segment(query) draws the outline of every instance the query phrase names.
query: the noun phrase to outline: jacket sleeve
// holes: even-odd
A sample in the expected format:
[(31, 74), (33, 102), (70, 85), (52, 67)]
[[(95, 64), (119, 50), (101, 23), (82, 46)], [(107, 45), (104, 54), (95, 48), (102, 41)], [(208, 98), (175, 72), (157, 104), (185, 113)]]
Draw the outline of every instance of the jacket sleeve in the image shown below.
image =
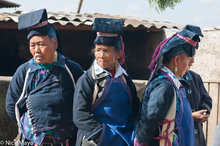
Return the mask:
[(92, 78), (88, 72), (86, 72), (80, 77), (76, 85), (76, 89), (74, 94), (73, 113), (73, 121), (80, 131), (81, 130), (86, 137), (87, 138), (89, 138), (94, 135), (101, 130), (102, 130), (102, 124), (94, 115), (91, 111), (91, 107), (93, 95), (94, 86), (94, 82)]
[(69, 59), (65, 59), (67, 60), (66, 63), (69, 68), (71, 71), (71, 72), (73, 75), (75, 81), (76, 83), (79, 78), (84, 72), (83, 68), (77, 63)]
[(204, 84), (200, 76), (201, 75), (196, 74), (198, 75), (196, 77), (199, 82), (201, 95), (201, 103), (199, 108), (200, 110), (203, 109), (207, 109), (207, 112), (209, 115), (212, 108), (212, 99), (209, 95), (207, 91), (204, 86)]
[(148, 88), (146, 88), (143, 98), (142, 103), (139, 120), (138, 121), (135, 134), (135, 138), (141, 143), (147, 144), (148, 145), (152, 142), (153, 138), (158, 130), (158, 124), (163, 121), (168, 111), (174, 96), (174, 90), (172, 85), (167, 84), (163, 83), (159, 83), (153, 87), (151, 91), (148, 91)]
[(134, 117), (137, 118), (138, 116), (139, 109), (140, 107), (140, 100), (138, 96), (137, 97), (137, 93), (136, 88), (133, 82), (130, 78), (131, 77), (125, 76), (126, 78), (127, 83), (131, 91), (132, 97), (132, 109)]
[(17, 70), (13, 76), (12, 80), (11, 80), (7, 91), (6, 98), (6, 104), (5, 102), (6, 106), (5, 105), (6, 109), (6, 110), (9, 116), (12, 120), (16, 121), (15, 112), (15, 105), (19, 98), (22, 92), (25, 78), (26, 74), (26, 70), (25, 66), (27, 66), (24, 64), (20, 66)]

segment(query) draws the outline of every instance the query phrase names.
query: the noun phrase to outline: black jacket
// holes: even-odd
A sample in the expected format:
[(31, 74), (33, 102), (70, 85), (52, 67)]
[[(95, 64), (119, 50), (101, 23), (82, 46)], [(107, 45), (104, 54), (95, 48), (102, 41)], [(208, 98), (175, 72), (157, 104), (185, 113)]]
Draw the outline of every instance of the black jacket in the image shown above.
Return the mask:
[(140, 115), (139, 115), (135, 133), (135, 136), (140, 142), (150, 146), (159, 146), (159, 140), (154, 139), (153, 137), (158, 137), (159, 133), (159, 129), (158, 126), (164, 119), (165, 118), (170, 107), (174, 97), (174, 87), (173, 85), (168, 79), (164, 78), (154, 78), (149, 84), (146, 88), (143, 97), (141, 107)]
[[(191, 107), (192, 111), (193, 112), (204, 109), (206, 109), (209, 115), (212, 107), (212, 100), (205, 88), (204, 85), (204, 84), (199, 74), (196, 73), (192, 71), (188, 71), (184, 77), (185, 80), (180, 80), (186, 91), (186, 95)], [(203, 131), (202, 124), (203, 123), (198, 123), (194, 122), (195, 129), (196, 143), (197, 146), (206, 146), (206, 143)], [(187, 79), (187, 83), (186, 81)]]

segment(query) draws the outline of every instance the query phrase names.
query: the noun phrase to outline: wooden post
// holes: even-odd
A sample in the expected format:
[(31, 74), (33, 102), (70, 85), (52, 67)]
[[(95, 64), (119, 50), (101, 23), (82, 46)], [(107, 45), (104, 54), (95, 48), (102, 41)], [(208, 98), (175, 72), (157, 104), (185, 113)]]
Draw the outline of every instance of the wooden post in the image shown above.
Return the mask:
[(208, 129), (207, 134), (208, 132), (207, 137), (208, 135), (207, 140), (207, 146), (211, 146), (212, 144), (215, 128), (217, 124), (217, 118), (218, 114), (217, 116), (218, 110), (217, 112), (218, 108), (218, 94), (219, 96), (218, 91), (219, 93), (218, 88), (218, 83), (211, 83), (210, 86), (210, 95), (212, 99), (212, 108), (210, 116), (208, 122)]
[[(203, 130), (206, 141), (206, 145), (207, 144), (208, 134), (208, 121), (204, 123), (203, 124)], [(210, 96), (210, 83), (204, 83), (204, 85), (206, 89)]]
[(77, 13), (81, 13), (80, 12), (82, 6), (83, 0), (80, 0), (79, 3)]

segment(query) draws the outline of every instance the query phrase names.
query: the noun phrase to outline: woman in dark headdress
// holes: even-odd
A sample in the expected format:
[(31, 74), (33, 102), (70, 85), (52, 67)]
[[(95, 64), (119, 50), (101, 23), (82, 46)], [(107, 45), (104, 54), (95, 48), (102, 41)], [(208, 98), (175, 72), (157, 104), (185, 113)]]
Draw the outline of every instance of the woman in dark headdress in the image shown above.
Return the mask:
[(139, 100), (136, 93), (136, 89), (132, 81), (125, 70), (121, 66), (124, 62), (124, 47), (121, 35), (123, 30), (124, 20), (118, 19), (96, 18), (93, 25), (93, 30), (97, 32), (97, 36), (94, 42), (95, 46), (94, 51), (95, 59), (92, 65), (80, 78), (76, 86), (76, 91), (74, 95), (74, 108), (73, 119), (78, 129), (77, 141), (76, 146), (89, 144), (107, 146), (129, 146), (133, 145), (134, 132), (135, 128), (135, 120), (138, 112), (139, 104)]
[(148, 84), (145, 90), (143, 98), (139, 117), (137, 125), (134, 144), (137, 146), (158, 146), (156, 145), (167, 146), (177, 145), (184, 146), (195, 146), (195, 140), (193, 120), (190, 105), (186, 98), (185, 91), (178, 79), (183, 76), (188, 69), (191, 57), (194, 56), (194, 52), (196, 47), (198, 47), (198, 42), (200, 41), (199, 36), (203, 36), (199, 27), (190, 25), (186, 25), (181, 32), (175, 34), (171, 37), (163, 41), (156, 49), (153, 55), (151, 63), (149, 67), (152, 71)]
[(83, 73), (83, 71), (80, 65), (65, 57), (60, 52), (61, 48), (58, 34), (54, 27), (48, 23), (46, 9), (42, 9), (19, 16), (18, 29), (28, 29), (28, 33), (27, 38), (29, 42), (29, 48), (30, 52), (33, 56), (33, 58), (19, 67), (15, 73), (11, 81), (7, 92), (6, 101), (6, 109), (10, 118), (18, 122), (19, 129), (19, 133), (15, 143), (23, 145), (35, 145), (35, 146), (43, 144), (70, 145), (74, 145), (76, 136), (77, 129), (72, 120), (73, 96), (75, 88), (75, 83)]

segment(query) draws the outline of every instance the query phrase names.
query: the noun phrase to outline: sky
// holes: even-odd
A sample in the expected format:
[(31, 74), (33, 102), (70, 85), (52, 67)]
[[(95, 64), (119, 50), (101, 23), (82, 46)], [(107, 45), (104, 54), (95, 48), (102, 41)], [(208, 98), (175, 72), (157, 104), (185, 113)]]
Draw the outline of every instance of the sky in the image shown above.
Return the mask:
[[(160, 21), (166, 21), (184, 25), (189, 24), (195, 25), (199, 26), (204, 29), (205, 28), (216, 27), (220, 26), (220, 0), (184, 0), (180, 3), (175, 6), (174, 9), (168, 8), (162, 12), (158, 12), (154, 9), (150, 8), (148, 0), (84, 0), (82, 6), (80, 13), (100, 13), (112, 15), (131, 16), (137, 17), (145, 19), (149, 18)], [(18, 0), (20, 1), (14, 0), (8, 0), (22, 5), (17, 8), (8, 8), (0, 9), (0, 12), (28, 11), (36, 10), (38, 9), (45, 8), (51, 12), (61, 12), (59, 11), (68, 12), (77, 12), (79, 0)]]

